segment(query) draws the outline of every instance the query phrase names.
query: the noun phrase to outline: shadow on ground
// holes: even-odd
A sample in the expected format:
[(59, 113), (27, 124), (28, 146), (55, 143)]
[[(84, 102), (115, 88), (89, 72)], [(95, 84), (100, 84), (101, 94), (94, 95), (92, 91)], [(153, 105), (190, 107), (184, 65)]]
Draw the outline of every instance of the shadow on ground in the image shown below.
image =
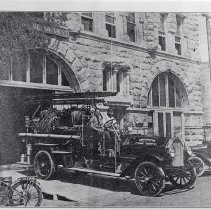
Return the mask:
[[(73, 172), (68, 172), (65, 170), (61, 169), (57, 174), (55, 178), (56, 179), (66, 183), (78, 184), (92, 187), (102, 189), (108, 190), (116, 192), (129, 192), (134, 195), (140, 195), (139, 191), (137, 189), (133, 180), (121, 179), (113, 177), (110, 177), (106, 176), (81, 173), (77, 174)], [(169, 183), (167, 183), (163, 191), (159, 196), (160, 197), (164, 196), (165, 195), (169, 195), (181, 193), (192, 190), (194, 187), (186, 189), (177, 189), (172, 185)], [(19, 174), (20, 173), (27, 176), (33, 176), (35, 175), (33, 171), (34, 170), (29, 169), (27, 170), (19, 171)]]

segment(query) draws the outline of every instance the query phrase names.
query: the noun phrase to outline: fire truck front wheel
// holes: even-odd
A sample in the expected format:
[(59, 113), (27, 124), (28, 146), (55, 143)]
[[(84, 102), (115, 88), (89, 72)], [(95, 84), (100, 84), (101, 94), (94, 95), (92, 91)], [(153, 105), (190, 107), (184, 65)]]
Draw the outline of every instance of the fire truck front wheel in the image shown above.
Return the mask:
[(48, 151), (42, 150), (36, 154), (36, 155), (34, 159), (34, 169), (36, 176), (40, 179), (46, 180), (51, 179), (54, 175), (56, 171), (55, 163), (54, 162), (52, 158), (50, 153)]

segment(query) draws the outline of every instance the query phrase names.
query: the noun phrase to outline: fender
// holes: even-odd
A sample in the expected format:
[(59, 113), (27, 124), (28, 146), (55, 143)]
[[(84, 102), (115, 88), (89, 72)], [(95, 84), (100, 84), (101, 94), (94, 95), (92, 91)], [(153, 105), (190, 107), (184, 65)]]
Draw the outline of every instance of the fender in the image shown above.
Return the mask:
[(194, 150), (193, 154), (202, 159), (205, 163), (206, 164), (209, 166), (211, 166), (211, 157), (207, 154), (204, 152), (195, 152)]
[(157, 155), (145, 154), (147, 155), (142, 156), (138, 156), (135, 160), (130, 163), (128, 167), (127, 166), (123, 172), (122, 172), (121, 176), (125, 176), (130, 175), (128, 176), (132, 176), (135, 174), (133, 174), (135, 170), (141, 162), (143, 162), (147, 161), (152, 162), (159, 166), (161, 165), (161, 164), (164, 160), (163, 158)]

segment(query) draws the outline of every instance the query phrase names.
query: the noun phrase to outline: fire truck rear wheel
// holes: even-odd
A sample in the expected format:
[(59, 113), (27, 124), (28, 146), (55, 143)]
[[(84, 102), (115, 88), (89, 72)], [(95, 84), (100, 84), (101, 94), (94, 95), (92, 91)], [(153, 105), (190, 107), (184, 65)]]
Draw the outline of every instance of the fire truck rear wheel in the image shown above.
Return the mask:
[(56, 169), (55, 164), (50, 153), (48, 151), (42, 150), (36, 154), (36, 155), (34, 159), (34, 171), (36, 175), (39, 179), (47, 180), (53, 178), (54, 174), (55, 176)]

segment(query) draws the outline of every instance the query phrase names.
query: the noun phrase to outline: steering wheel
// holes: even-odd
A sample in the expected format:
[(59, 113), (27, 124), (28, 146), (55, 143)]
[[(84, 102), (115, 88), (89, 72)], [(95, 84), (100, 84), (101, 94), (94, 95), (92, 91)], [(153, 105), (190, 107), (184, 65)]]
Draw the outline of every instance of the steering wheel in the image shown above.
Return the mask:
[(124, 134), (128, 134), (133, 130), (133, 126), (134, 127), (132, 122), (126, 122), (124, 126), (124, 131), (122, 131), (126, 133)]
[(117, 126), (117, 122), (115, 118), (111, 119), (104, 123), (103, 127), (113, 131), (115, 129), (113, 127)]

